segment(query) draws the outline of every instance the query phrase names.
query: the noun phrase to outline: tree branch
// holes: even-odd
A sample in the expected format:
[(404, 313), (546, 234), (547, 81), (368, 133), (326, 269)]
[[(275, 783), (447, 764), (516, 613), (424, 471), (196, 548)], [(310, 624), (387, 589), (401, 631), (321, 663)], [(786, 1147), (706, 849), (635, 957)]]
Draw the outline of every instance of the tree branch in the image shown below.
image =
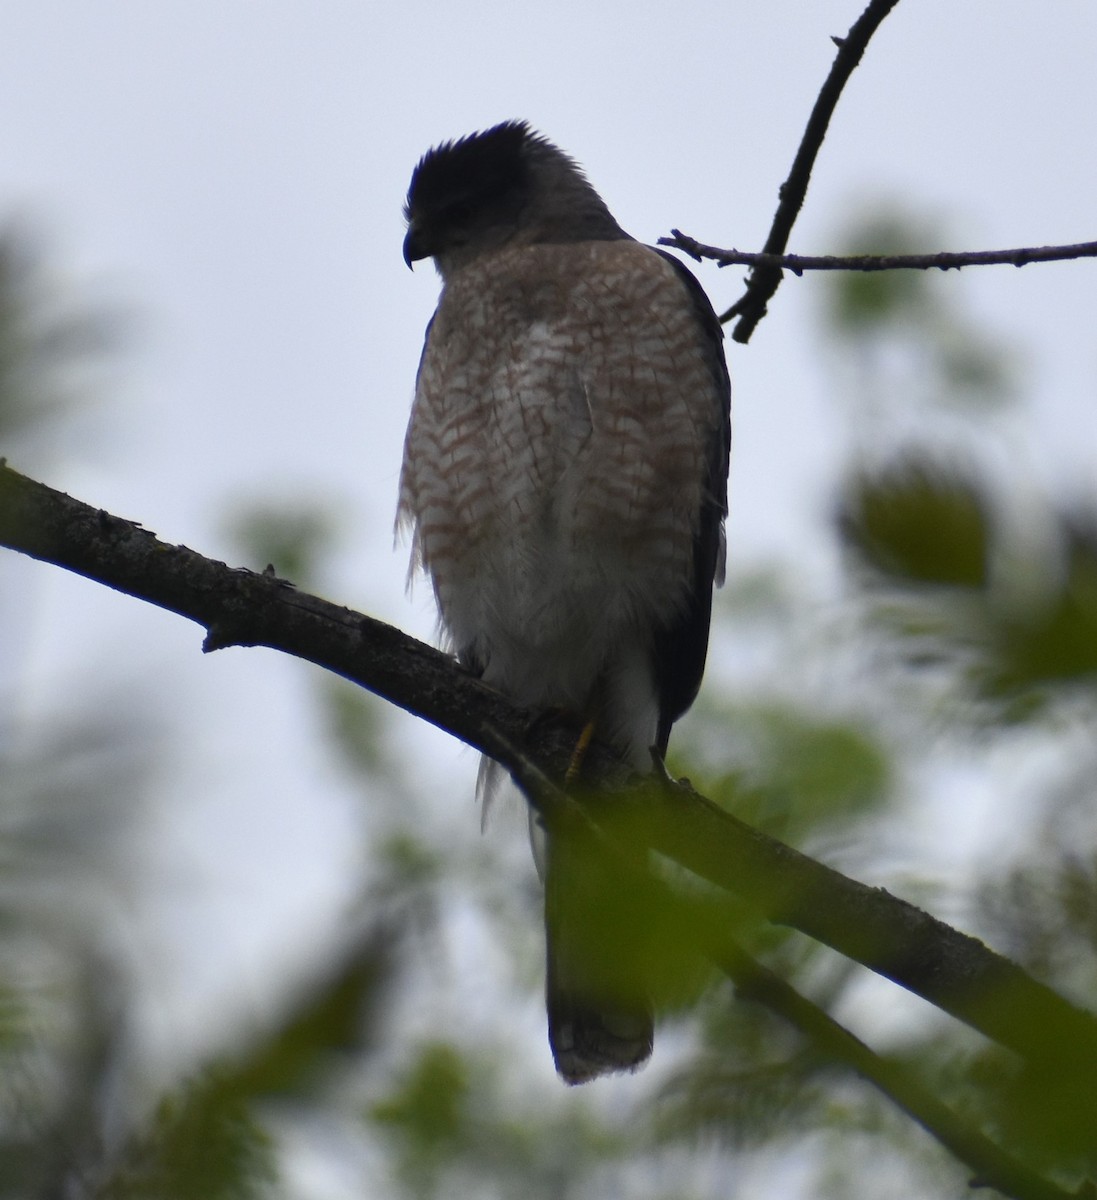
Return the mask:
[[(779, 191), (779, 204), (762, 252), (776, 256), (784, 254), (791, 230), (803, 204), (815, 160), (820, 149), (839, 98), (849, 77), (859, 64), (869, 40), (899, 0), (871, 0), (844, 39), (834, 38), (838, 52), (813, 108), (789, 174)], [(754, 267), (748, 280), (745, 293), (720, 319), (725, 322), (736, 316), (740, 317), (731, 336), (735, 341), (745, 344), (766, 312), (768, 301), (775, 293), (783, 275), (780, 268), (771, 264), (762, 264)]]
[[(530, 761), (554, 784), (563, 779), (574, 747), (574, 731), (531, 717), (441, 653), (378, 621), (300, 591), (271, 574), (231, 568), (182, 546), (170, 546), (136, 524), (94, 508), (12, 471), (0, 460), (0, 543), (181, 615), (207, 628), (205, 651), (231, 646), (265, 646), (300, 657), (341, 675), (527, 775)], [(712, 883), (746, 898), (765, 919), (798, 929), (900, 985), (1032, 1061), (1076, 1076), (1080, 1070), (1097, 1075), (1097, 1020), (980, 943), (883, 890), (860, 884), (743, 824), (694, 791), (687, 782), (637, 785), (629, 770), (602, 747), (593, 746), (585, 762), (595, 773), (602, 793), (583, 802), (584, 813), (612, 835), (617, 821), (655, 850)]]
[(1022, 267), (1030, 263), (1070, 260), (1097, 256), (1097, 241), (1063, 245), (966, 252), (939, 252), (924, 254), (838, 256), (812, 256), (740, 251), (703, 244), (674, 228), (671, 236), (658, 239), (659, 243), (682, 251), (697, 260), (712, 259), (721, 267), (739, 265), (790, 271), (797, 276), (807, 271), (848, 271), (871, 272), (901, 269), (942, 270), (960, 269), (967, 266), (1006, 265)]
[(761, 1005), (799, 1030), (824, 1057), (852, 1069), (917, 1123), (956, 1158), (976, 1173), (971, 1186), (988, 1186), (1015, 1200), (1065, 1200), (1072, 1196), (1089, 1196), (1088, 1183), (1077, 1194), (1065, 1191), (1028, 1168), (1024, 1163), (981, 1134), (929, 1091), (904, 1066), (879, 1055), (817, 1005), (733, 943), (726, 942), (711, 955), (722, 971), (734, 982), (738, 996)]

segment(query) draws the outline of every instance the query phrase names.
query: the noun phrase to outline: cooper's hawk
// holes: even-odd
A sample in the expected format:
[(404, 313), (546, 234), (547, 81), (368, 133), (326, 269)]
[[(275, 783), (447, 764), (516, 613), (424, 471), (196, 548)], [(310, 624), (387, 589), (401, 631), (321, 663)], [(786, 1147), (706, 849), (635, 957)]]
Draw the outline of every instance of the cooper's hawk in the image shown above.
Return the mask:
[[(398, 520), (413, 532), (413, 558), (432, 578), (443, 625), (461, 661), (523, 707), (570, 711), (643, 771), (651, 767), (650, 747), (665, 753), (671, 728), (697, 695), (706, 658), (713, 584), (722, 580), (729, 440), (729, 384), (719, 323), (695, 278), (677, 260), (626, 235), (573, 160), (522, 122), (508, 122), (428, 151), (414, 171), (407, 197), (406, 261), (433, 257), (444, 283), (420, 362), (402, 472)], [(546, 855), (549, 1034), (558, 1071), (570, 1083), (638, 1065), (652, 1050), (652, 1016), (645, 997), (615, 992), (614, 973), (590, 958), (614, 949), (568, 933), (583, 915), (553, 921), (555, 877), (567, 874), (549, 842)]]

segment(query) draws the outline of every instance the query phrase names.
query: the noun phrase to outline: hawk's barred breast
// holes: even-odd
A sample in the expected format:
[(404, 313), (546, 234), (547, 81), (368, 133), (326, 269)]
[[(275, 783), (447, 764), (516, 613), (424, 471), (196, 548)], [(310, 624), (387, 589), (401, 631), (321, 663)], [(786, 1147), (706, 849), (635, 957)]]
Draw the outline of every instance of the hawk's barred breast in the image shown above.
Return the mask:
[(479, 259), (448, 278), (424, 349), (405, 449), (399, 517), (413, 526), (415, 553), (432, 576), (443, 620), (457, 650), (484, 670), (485, 678), (527, 706), (556, 705), (582, 710), (600, 673), (615, 666), (614, 655), (685, 606), (706, 479), (708, 448), (719, 433), (722, 414), (714, 399), (712, 368), (691, 298), (676, 268), (651, 248), (630, 240), (516, 246)]

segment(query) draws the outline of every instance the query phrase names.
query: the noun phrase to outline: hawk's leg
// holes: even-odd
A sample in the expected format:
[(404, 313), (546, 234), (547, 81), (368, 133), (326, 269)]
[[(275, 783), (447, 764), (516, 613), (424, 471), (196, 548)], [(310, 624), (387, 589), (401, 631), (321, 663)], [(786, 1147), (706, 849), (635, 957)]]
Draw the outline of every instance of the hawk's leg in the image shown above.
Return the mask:
[(593, 720), (588, 720), (581, 731), (566, 771), (564, 781), (565, 789), (570, 788), (577, 780), (581, 771), (584, 758), (594, 736), (595, 724)]

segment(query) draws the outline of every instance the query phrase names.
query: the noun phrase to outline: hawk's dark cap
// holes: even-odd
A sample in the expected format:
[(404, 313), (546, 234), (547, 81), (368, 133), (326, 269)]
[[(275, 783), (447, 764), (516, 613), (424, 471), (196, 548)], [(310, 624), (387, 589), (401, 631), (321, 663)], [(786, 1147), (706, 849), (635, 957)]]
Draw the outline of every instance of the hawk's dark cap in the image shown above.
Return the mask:
[(413, 173), (404, 210), (405, 217), (410, 221), (420, 214), (436, 214), (479, 197), (496, 197), (523, 188), (527, 177), (528, 165), (524, 153), (528, 143), (545, 141), (532, 132), (527, 122), (512, 120), (461, 138), (445, 142), (427, 152), (420, 160)]

